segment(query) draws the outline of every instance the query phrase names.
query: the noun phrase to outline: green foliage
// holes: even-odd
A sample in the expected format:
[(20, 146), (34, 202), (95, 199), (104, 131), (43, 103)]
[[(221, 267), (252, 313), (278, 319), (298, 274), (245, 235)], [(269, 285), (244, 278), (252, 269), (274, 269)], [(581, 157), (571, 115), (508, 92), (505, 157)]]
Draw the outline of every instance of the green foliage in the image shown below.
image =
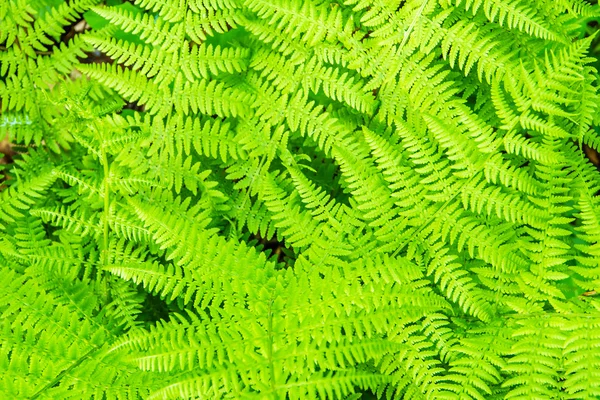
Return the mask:
[[(8, 0), (0, 3), (0, 139), (6, 135), (18, 151), (4, 171), (0, 203), (0, 399), (317, 399), (591, 399), (600, 397), (600, 174), (584, 155), (583, 146), (600, 149), (596, 60), (590, 50), (597, 46), (595, 36), (586, 34), (586, 22), (600, 19), (600, 9), (581, 0), (429, 0), (425, 1), (203, 0), (138, 0), (131, 2), (91, 0)], [(91, 28), (77, 31), (71, 27), (84, 17)], [(106, 55), (104, 62), (90, 62), (99, 52)]]

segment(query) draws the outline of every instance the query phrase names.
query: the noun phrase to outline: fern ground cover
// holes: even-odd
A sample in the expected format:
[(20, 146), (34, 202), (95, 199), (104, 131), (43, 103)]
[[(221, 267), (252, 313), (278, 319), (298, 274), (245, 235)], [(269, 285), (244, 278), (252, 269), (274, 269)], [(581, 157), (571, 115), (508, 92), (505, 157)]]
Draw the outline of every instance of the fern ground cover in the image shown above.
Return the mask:
[(596, 166), (600, 147), (598, 69), (600, 7), (582, 0), (5, 0), (0, 2), (0, 139), (4, 138), (0, 198), (0, 399), (580, 399), (600, 399), (600, 174)]

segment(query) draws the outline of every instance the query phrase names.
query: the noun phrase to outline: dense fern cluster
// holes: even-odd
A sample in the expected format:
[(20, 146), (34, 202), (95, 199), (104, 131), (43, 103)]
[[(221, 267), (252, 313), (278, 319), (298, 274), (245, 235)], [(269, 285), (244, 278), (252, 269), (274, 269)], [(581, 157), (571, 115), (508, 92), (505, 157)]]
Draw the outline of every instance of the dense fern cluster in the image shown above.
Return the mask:
[[(6, 133), (18, 154), (5, 168), (0, 200), (0, 399), (355, 399), (373, 396), (390, 399), (600, 399), (600, 247), (600, 174), (584, 155), (583, 146), (600, 149), (596, 60), (588, 55), (596, 42), (585, 26), (600, 17), (600, 8), (579, 0), (197, 0), (8, 0), (0, 2), (0, 140)], [(111, 62), (88, 63), (92, 52), (107, 54)], [(81, 32), (71, 28), (84, 17), (92, 27)]]

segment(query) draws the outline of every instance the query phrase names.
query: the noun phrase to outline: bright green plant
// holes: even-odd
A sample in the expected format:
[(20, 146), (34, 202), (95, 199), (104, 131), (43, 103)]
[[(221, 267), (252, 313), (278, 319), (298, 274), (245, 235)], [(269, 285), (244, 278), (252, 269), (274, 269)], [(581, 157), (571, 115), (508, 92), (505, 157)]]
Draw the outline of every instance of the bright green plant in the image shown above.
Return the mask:
[[(595, 42), (585, 26), (600, 17), (600, 9), (581, 0), (321, 0), (136, 0), (133, 4), (98, 0), (10, 0), (0, 2), (0, 134), (8, 136), (18, 154), (5, 168), (0, 200), (0, 399), (353, 399), (373, 397), (415, 399), (600, 399), (600, 283), (600, 174), (584, 155), (583, 146), (600, 149), (597, 74), (589, 50)], [(64, 39), (65, 30), (83, 17), (92, 28)], [(91, 51), (106, 53), (113, 63), (87, 63)]]

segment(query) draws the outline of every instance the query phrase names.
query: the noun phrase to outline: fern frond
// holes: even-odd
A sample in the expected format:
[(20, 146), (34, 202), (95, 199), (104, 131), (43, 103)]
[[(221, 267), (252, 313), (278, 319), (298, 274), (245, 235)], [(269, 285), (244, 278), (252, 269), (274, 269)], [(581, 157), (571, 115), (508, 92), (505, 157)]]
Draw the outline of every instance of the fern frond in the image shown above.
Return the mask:
[(490, 22), (496, 22), (501, 26), (505, 25), (509, 28), (516, 28), (530, 35), (549, 40), (565, 40), (546, 27), (547, 25), (537, 14), (535, 9), (533, 9), (519, 0), (506, 2), (491, 0), (483, 1), (485, 0), (465, 1), (463, 5), (463, 0), (452, 1), (457, 6), (464, 6), (467, 11), (471, 11), (475, 16), (480, 9)]
[(185, 28), (185, 32), (193, 42), (200, 43), (204, 42), (208, 37), (213, 36), (218, 33), (223, 33), (227, 32), (231, 29), (236, 28), (243, 14), (240, 11), (235, 3), (223, 2), (223, 7), (219, 6), (215, 7), (209, 7), (205, 9), (201, 6), (194, 7), (194, 1), (188, 3), (193, 12), (186, 13)]
[(100, 237), (102, 230), (98, 218), (89, 209), (73, 209), (63, 206), (59, 206), (52, 208), (38, 208), (31, 211), (32, 215), (40, 217), (45, 221), (74, 233), (81, 234), (83, 237), (90, 234), (94, 237)]
[(310, 46), (323, 41), (333, 41), (342, 29), (344, 23), (342, 14), (338, 8), (328, 8), (325, 4), (317, 5), (311, 2), (298, 3), (294, 2), (289, 3), (280, 1), (252, 0), (245, 5), (252, 11), (256, 13), (261, 19), (269, 20), (269, 24), (277, 24), (278, 29), (285, 35), (291, 35), (292, 38), (300, 38)]
[(15, 218), (23, 217), (32, 204), (42, 197), (44, 193), (54, 182), (57, 176), (51, 171), (44, 171), (46, 172), (20, 185), (13, 187), (9, 187), (5, 189), (0, 193), (0, 197), (2, 205), (0, 209), (0, 226), (4, 231), (7, 223), (15, 222)]
[(599, 316), (600, 264), (600, 183), (594, 150), (600, 149), (595, 25), (599, 9), (580, 0), (344, 0), (136, 0), (134, 5), (115, 0), (0, 0), (0, 151), (6, 135), (11, 149), (0, 161), (0, 274), (6, 281), (0, 288), (0, 397), (10, 399), (348, 399), (373, 396), (390, 399), (594, 398), (600, 396)]
[(177, 24), (173, 25), (159, 17), (153, 17), (149, 14), (145, 13), (136, 13), (130, 10), (123, 8), (109, 8), (93, 7), (91, 10), (127, 32), (137, 35), (143, 40), (152, 45), (161, 48), (164, 52), (173, 53), (179, 44), (178, 41), (182, 33), (184, 28), (182, 24)]
[(233, 73), (239, 73), (245, 70), (249, 64), (250, 54), (250, 50), (246, 48), (236, 47), (229, 47), (223, 48), (217, 45), (213, 47), (211, 44), (206, 45), (195, 46), (188, 55), (184, 53), (184, 61), (182, 64), (182, 69), (190, 71), (195, 77), (207, 79), (211, 76), (208, 74), (217, 75), (222, 72)]

